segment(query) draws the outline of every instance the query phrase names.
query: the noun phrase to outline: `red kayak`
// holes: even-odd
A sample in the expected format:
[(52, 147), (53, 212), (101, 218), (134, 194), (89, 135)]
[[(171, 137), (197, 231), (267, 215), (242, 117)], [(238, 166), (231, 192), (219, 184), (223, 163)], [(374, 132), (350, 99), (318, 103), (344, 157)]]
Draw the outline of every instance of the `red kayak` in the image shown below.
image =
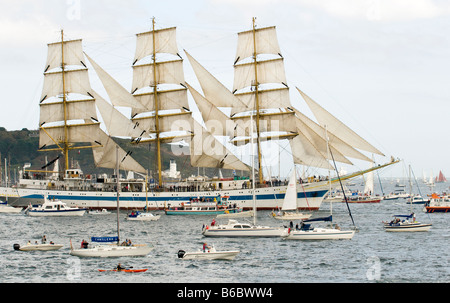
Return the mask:
[(136, 273), (141, 272), (145, 272), (149, 269), (127, 269), (119, 270), (115, 269), (111, 270), (104, 270), (100, 269), (97, 271), (102, 272), (118, 272), (116, 271), (123, 272), (127, 272)]

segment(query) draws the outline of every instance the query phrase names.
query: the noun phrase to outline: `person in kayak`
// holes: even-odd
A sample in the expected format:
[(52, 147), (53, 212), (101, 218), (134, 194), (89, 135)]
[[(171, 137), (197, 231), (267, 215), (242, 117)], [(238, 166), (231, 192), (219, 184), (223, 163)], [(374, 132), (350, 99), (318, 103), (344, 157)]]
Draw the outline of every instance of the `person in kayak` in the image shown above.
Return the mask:
[(115, 269), (118, 271), (121, 271), (126, 269), (124, 266), (123, 268), (120, 262)]

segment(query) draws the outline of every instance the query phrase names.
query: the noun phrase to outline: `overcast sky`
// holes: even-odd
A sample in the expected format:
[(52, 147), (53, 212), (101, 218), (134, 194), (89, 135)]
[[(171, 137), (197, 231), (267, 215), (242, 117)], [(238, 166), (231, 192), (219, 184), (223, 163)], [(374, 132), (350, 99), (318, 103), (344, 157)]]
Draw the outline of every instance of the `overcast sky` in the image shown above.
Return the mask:
[[(0, 0), (0, 56), (2, 96), (1, 100), (0, 125), (8, 130), (37, 129), (39, 117), (39, 99), (42, 87), (44, 66), (47, 54), (47, 43), (59, 41), (61, 28), (68, 39), (82, 38), (85, 51), (126, 88), (131, 89), (132, 65), (137, 33), (150, 30), (152, 17), (156, 18), (157, 28), (176, 26), (179, 49), (184, 59), (184, 48), (230, 89), (232, 85), (234, 56), (236, 52), (237, 32), (251, 29), (252, 17), (256, 17), (258, 27), (276, 25), (280, 45), (285, 61), (288, 84), (291, 88), (291, 102), (308, 116), (313, 117), (294, 87), (298, 87), (385, 154), (387, 158), (375, 157), (378, 163), (388, 162), (390, 155), (404, 159), (405, 163), (385, 171), (384, 176), (406, 176), (405, 167), (411, 163), (416, 176), (429, 175), (432, 170), (435, 175), (441, 170), (450, 177), (449, 151), (450, 79), (450, 1), (428, 0), (194, 0), (189, 1), (47, 0)], [(185, 59), (186, 81), (198, 87), (191, 68)], [(368, 164), (355, 162), (358, 168), (367, 168)], [(94, 87), (99, 81), (91, 77)]]

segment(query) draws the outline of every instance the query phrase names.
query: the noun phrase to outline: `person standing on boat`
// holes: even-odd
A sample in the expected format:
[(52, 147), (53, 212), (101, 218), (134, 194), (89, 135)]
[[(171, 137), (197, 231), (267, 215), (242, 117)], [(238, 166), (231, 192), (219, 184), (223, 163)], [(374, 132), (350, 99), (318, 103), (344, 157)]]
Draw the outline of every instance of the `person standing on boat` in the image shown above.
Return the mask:
[(41, 240), (41, 244), (46, 244), (46, 242), (47, 240), (45, 235), (43, 235)]
[(205, 254), (206, 250), (207, 248), (209, 251), (210, 247), (210, 245), (209, 247), (205, 241), (203, 244), (203, 251)]

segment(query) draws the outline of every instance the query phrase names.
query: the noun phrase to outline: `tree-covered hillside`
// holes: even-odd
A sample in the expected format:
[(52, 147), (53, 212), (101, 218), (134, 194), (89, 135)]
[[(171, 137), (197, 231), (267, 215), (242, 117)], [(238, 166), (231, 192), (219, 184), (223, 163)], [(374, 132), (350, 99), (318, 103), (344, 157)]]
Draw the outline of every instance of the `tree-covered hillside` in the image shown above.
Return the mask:
[[(4, 127), (0, 127), (0, 145), (1, 165), (3, 172), (6, 158), (11, 176), (13, 176), (15, 169), (17, 173), (26, 163), (31, 163), (31, 169), (36, 170), (40, 170), (48, 162), (58, 157), (60, 153), (56, 151), (48, 152), (44, 152), (38, 151), (39, 143), (39, 136), (37, 130), (32, 130), (24, 129), (17, 131), (7, 131)], [(133, 158), (141, 164), (144, 168), (149, 170), (150, 174), (156, 170), (155, 155), (156, 147), (148, 144), (134, 145), (125, 139), (113, 139), (126, 151), (131, 151)], [(71, 150), (69, 161), (74, 168), (78, 164), (85, 174), (111, 173), (111, 169), (103, 169), (95, 167), (93, 159), (92, 150), (89, 149)], [(169, 165), (170, 159), (175, 159), (177, 164), (177, 170), (181, 172), (182, 179), (193, 174), (197, 175), (197, 168), (191, 166), (189, 156), (177, 156), (172, 151), (172, 146), (167, 144), (162, 144), (162, 150), (163, 170), (169, 169)], [(205, 172), (207, 176), (218, 176), (218, 169), (206, 169)], [(223, 176), (232, 176), (232, 171), (226, 170), (222, 170)], [(201, 169), (202, 174), (204, 169)], [(48, 168), (52, 169), (52, 166)]]

